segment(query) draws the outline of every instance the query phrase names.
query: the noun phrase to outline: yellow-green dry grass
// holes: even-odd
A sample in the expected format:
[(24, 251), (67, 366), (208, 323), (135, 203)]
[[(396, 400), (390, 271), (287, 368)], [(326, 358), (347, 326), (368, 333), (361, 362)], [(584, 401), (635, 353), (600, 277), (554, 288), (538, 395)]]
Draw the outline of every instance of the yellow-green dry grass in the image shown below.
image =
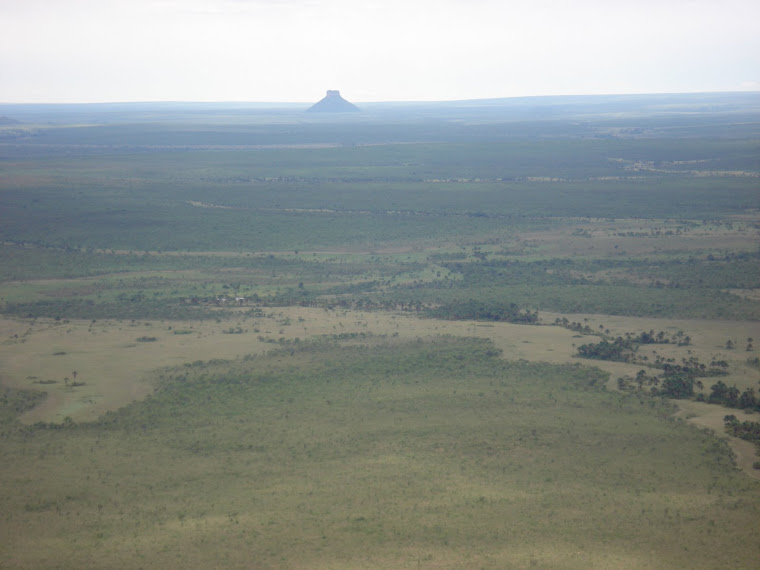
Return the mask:
[[(94, 420), (103, 413), (144, 397), (154, 389), (147, 377), (152, 370), (196, 360), (225, 359), (270, 350), (280, 338), (285, 341), (302, 340), (322, 335), (352, 333), (413, 339), (434, 334), (473, 336), (490, 339), (506, 358), (558, 364), (576, 362), (574, 346), (596, 340), (556, 326), (529, 326), (506, 323), (483, 323), (463, 321), (443, 321), (387, 312), (333, 311), (295, 307), (268, 309), (262, 317), (224, 321), (161, 322), (99, 321), (72, 321), (0, 319), (0, 364), (0, 380), (6, 386), (47, 391), (48, 399), (22, 416), (23, 422), (49, 421), (60, 422), (68, 416), (75, 420)], [(662, 330), (672, 334), (681, 329), (692, 338), (692, 346), (657, 345), (641, 348), (677, 359), (694, 356), (705, 362), (715, 359), (729, 361), (731, 374), (720, 379), (744, 389), (758, 386), (760, 372), (745, 365), (748, 353), (742, 349), (726, 350), (726, 339), (760, 338), (759, 326), (751, 322), (660, 319), (598, 315), (564, 315), (597, 331), (601, 324), (614, 335), (637, 331)], [(722, 424), (714, 418), (725, 409), (712, 406), (692, 406), (687, 417), (694, 422), (722, 433)], [(614, 389), (617, 377), (636, 374), (640, 366), (615, 362), (594, 361), (595, 365), (610, 373), (609, 389)], [(751, 476), (760, 475), (751, 465), (756, 459), (753, 448), (740, 440), (730, 438), (740, 463)], [(84, 386), (66, 387), (64, 379), (74, 382), (73, 370)], [(542, 322), (551, 324), (558, 315), (542, 312)], [(156, 337), (156, 342), (136, 342), (142, 336)], [(224, 334), (231, 328), (246, 331), (240, 334)], [(54, 379), (56, 384), (39, 384)]]
[(157, 394), (107, 417), (101, 424), (55, 430), (7, 430), (2, 445), (0, 510), (1, 558), (9, 568), (97, 567), (310, 568), (459, 568), (463, 567), (630, 568), (680, 568), (751, 567), (758, 558), (759, 487), (732, 467), (727, 448), (709, 434), (669, 418), (672, 411), (654, 402), (602, 391), (603, 375), (585, 367), (503, 362), (488, 342), (445, 339), (341, 348), (327, 343), (282, 350), (271, 356), (207, 365), (185, 366), (162, 372)]
[[(489, 338), (508, 358), (559, 363), (576, 362), (574, 345), (595, 341), (595, 337), (581, 336), (560, 327), (423, 319), (407, 314), (386, 312), (334, 311), (296, 307), (266, 309), (264, 316), (220, 321), (138, 321), (72, 321), (0, 319), (0, 358), (3, 384), (19, 388), (41, 388), (49, 393), (51, 401), (30, 413), (26, 421), (60, 421), (68, 415), (75, 419), (94, 419), (105, 411), (115, 409), (152, 390), (144, 381), (145, 374), (157, 368), (199, 360), (234, 357), (268, 350), (278, 341), (304, 340), (315, 336), (351, 333), (412, 338), (434, 334), (448, 334)], [(601, 324), (613, 335), (652, 330), (674, 333), (681, 329), (692, 338), (691, 346), (655, 345), (642, 348), (642, 354), (653, 351), (678, 361), (684, 357), (695, 356), (705, 362), (715, 359), (729, 361), (731, 374), (721, 379), (742, 389), (758, 385), (760, 372), (745, 365), (748, 354), (739, 343), (737, 349), (726, 350), (726, 341), (760, 337), (760, 329), (755, 322), (662, 319), (596, 315), (563, 315), (542, 312), (542, 322), (548, 324), (561, 315), (597, 330)], [(642, 367), (630, 364), (600, 361), (593, 363), (610, 372), (614, 379), (625, 374), (634, 374)], [(71, 378), (75, 369), (83, 386), (67, 390), (63, 378)], [(142, 336), (156, 337), (156, 342), (136, 342)], [(242, 329), (242, 334), (225, 334), (228, 329)], [(39, 385), (39, 380), (55, 380), (57, 384)]]

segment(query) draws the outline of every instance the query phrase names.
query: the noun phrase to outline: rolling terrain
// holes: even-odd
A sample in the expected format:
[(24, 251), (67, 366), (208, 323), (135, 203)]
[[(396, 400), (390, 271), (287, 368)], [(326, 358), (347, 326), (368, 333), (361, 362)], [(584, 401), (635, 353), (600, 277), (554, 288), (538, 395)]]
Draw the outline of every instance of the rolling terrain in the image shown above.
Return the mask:
[(110, 567), (404, 568), (409, 567), (681, 568), (754, 567), (759, 556), (760, 464), (752, 429), (760, 416), (760, 367), (755, 346), (760, 335), (760, 98), (756, 93), (614, 97), (544, 98), (420, 104), (360, 104), (361, 112), (338, 116), (304, 114), (305, 107), (185, 104), (0, 106), (0, 115), (16, 120), (0, 126), (0, 537), (0, 566), (11, 568)]

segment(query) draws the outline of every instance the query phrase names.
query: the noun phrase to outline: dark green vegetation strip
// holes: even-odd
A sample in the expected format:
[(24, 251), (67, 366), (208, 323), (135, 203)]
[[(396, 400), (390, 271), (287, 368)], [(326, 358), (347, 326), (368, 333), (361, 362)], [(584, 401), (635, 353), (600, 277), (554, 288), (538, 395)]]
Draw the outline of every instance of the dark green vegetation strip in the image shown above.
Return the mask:
[[(520, 306), (567, 313), (592, 313), (634, 316), (655, 316), (693, 318), (760, 319), (760, 303), (727, 293), (723, 289), (734, 287), (756, 288), (760, 286), (759, 255), (752, 253), (715, 260), (712, 255), (702, 258), (674, 256), (663, 261), (629, 257), (623, 260), (611, 259), (558, 258), (538, 261), (502, 260), (484, 260), (467, 256), (465, 261), (445, 261), (439, 264), (460, 279), (447, 279), (425, 284), (399, 284), (392, 294), (419, 302), (445, 305), (467, 299), (487, 304), (500, 304), (506, 299)], [(648, 278), (650, 282), (637, 283), (625, 278), (625, 273), (614, 279), (593, 277), (596, 272), (616, 270)]]
[[(138, 110), (128, 125), (129, 110), (121, 109), (122, 124), (47, 127), (2, 131), (0, 168), (0, 282), (14, 281), (0, 296), (1, 311), (11, 315), (74, 318), (201, 318), (223, 316), (223, 310), (181, 304), (190, 297), (205, 300), (231, 293), (273, 304), (342, 304), (347, 307), (446, 306), (470, 301), (488, 305), (515, 303), (523, 311), (591, 312), (623, 315), (741, 319), (760, 319), (760, 303), (724, 290), (757, 288), (760, 282), (750, 213), (760, 208), (760, 155), (756, 96), (706, 96), (653, 98), (653, 108), (624, 100), (560, 104), (555, 101), (481, 108), (435, 107), (357, 118), (355, 122), (304, 122), (302, 115), (250, 115), (238, 109), (216, 126), (219, 116), (161, 110), (169, 123), (146, 123)], [(575, 237), (622, 241), (620, 248), (610, 253), (575, 243), (572, 252), (545, 252), (516, 237), (598, 218), (644, 218), (641, 229), (617, 229), (612, 219), (604, 239), (579, 229)], [(740, 246), (736, 232), (724, 245), (696, 237), (699, 247), (678, 253), (667, 239), (735, 229), (747, 234), (747, 246)], [(374, 255), (330, 260), (308, 254), (349, 249), (367, 252), (414, 251), (414, 255)], [(96, 282), (21, 286), (21, 280), (103, 277)], [(627, 252), (624, 248), (660, 238), (657, 256)], [(288, 261), (267, 257), (268, 252), (308, 252)], [(154, 253), (232, 252), (236, 255), (158, 255)], [(653, 230), (651, 220), (668, 220), (669, 229)], [(68, 111), (51, 107), (43, 112), (69, 117)], [(711, 102), (694, 114), (695, 100)], [(663, 99), (677, 105), (664, 113)]]
[[(319, 149), (271, 149), (263, 151), (174, 151), (105, 156), (68, 156), (64, 159), (44, 158), (1, 162), (0, 207), (5, 215), (0, 240), (28, 241), (45, 245), (146, 250), (262, 250), (336, 246), (350, 242), (369, 246), (403, 240), (483, 233), (524, 218), (580, 216), (703, 219), (760, 207), (757, 190), (758, 148), (756, 140), (715, 141), (708, 138), (657, 140), (588, 140), (574, 137), (569, 126), (568, 139), (537, 140), (540, 131), (526, 133), (520, 142), (484, 142), (476, 137), (461, 143), (417, 144)], [(55, 134), (68, 137), (75, 150), (80, 128)], [(207, 132), (188, 129), (187, 135), (203, 142)], [(724, 176), (720, 173), (737, 171), (739, 176)], [(153, 137), (161, 134), (145, 127)]]
[[(758, 487), (734, 472), (727, 447), (711, 435), (670, 419), (671, 408), (655, 401), (603, 391), (606, 375), (592, 368), (501, 361), (492, 345), (482, 340), (439, 338), (425, 343), (338, 347), (327, 342), (304, 344), (263, 357), (193, 364), (160, 372), (157, 393), (90, 424), (24, 428), (4, 423), (0, 477), (15, 484), (0, 489), (3, 554), (27, 566), (110, 566), (114, 565), (263, 567), (336, 566), (409, 567), (424, 557), (448, 567), (462, 567), (476, 559), (479, 567), (540, 566), (751, 567), (757, 558)], [(33, 528), (36, 548), (26, 548), (25, 537)]]
[(536, 324), (539, 319), (537, 312), (521, 311), (519, 307), (513, 303), (509, 304), (496, 302), (492, 303), (484, 303), (471, 300), (466, 301), (459, 301), (439, 306), (426, 312), (429, 317), (453, 320), (476, 320), (517, 323), (524, 324)]
[[(243, 254), (223, 255), (116, 253), (0, 245), (0, 275), (6, 282), (46, 278), (94, 278), (85, 281), (27, 286), (16, 283), (14, 293), (0, 300), (3, 313), (18, 316), (76, 318), (221, 318), (230, 312), (212, 303), (215, 298), (242, 296), (251, 301), (277, 305), (341, 306), (348, 308), (436, 307), (432, 314), (444, 318), (465, 318), (449, 309), (469, 303), (489, 308), (517, 305), (520, 311), (548, 310), (557, 312), (750, 320), (760, 320), (760, 303), (725, 291), (731, 288), (760, 288), (759, 260), (756, 251), (721, 255), (711, 253), (612, 258), (569, 257), (531, 260), (530, 251), (522, 255), (484, 253), (477, 248), (425, 255), (359, 255), (355, 256)], [(197, 299), (201, 302), (189, 306), (187, 299)]]

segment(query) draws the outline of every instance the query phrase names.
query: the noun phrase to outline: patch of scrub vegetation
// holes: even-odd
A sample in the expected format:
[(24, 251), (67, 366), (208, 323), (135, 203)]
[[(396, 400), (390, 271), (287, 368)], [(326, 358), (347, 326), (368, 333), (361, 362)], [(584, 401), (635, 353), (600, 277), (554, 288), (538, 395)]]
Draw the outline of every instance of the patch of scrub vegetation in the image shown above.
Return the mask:
[(429, 317), (453, 320), (477, 320), (526, 324), (535, 324), (539, 321), (538, 313), (520, 309), (516, 304), (500, 302), (485, 303), (472, 300), (466, 301), (456, 301), (430, 309), (426, 313)]
[[(355, 338), (348, 347), (326, 337), (276, 350), (266, 356), (193, 363), (156, 372), (156, 393), (91, 423), (7, 427), (1, 450), (0, 478), (17, 482), (0, 490), (4, 556), (26, 566), (67, 565), (214, 566), (336, 566), (407, 567), (418, 565), (421, 556), (444, 567), (462, 567), (477, 559), (479, 567), (551, 566), (750, 567), (756, 561), (758, 486), (734, 471), (729, 449), (712, 435), (672, 419), (668, 404), (602, 389), (607, 375), (592, 367), (506, 362), (487, 340), (443, 337), (407, 342), (377, 338)], [(78, 548), (63, 546), (76, 539)]]
[[(608, 331), (602, 332), (603, 326), (600, 331), (594, 331), (587, 325), (583, 327), (580, 323), (571, 323), (565, 318), (556, 318), (555, 324), (586, 334), (592, 334), (604, 337), (600, 342), (583, 344), (577, 348), (578, 356), (584, 358), (622, 362), (649, 363), (649, 358), (645, 356), (638, 356), (637, 352), (642, 345), (663, 345), (672, 344), (681, 347), (690, 345), (691, 338), (682, 331), (670, 335), (664, 331), (657, 332), (653, 330), (636, 334), (628, 332), (615, 338), (609, 337)], [(675, 359), (666, 360), (658, 355), (652, 362), (651, 366), (664, 367)], [(694, 369), (705, 372), (705, 365), (699, 367), (699, 363), (693, 356), (688, 363)], [(711, 368), (719, 367), (716, 363), (712, 363)]]
[[(483, 260), (474, 255), (465, 261), (444, 262), (439, 265), (448, 271), (447, 278), (428, 283), (399, 284), (393, 290), (393, 295), (425, 303), (446, 303), (456, 299), (469, 298), (485, 303), (496, 303), (506, 299), (521, 306), (566, 313), (590, 313), (635, 316), (646, 316), (756, 320), (760, 319), (760, 303), (727, 293), (722, 289), (747, 284), (758, 285), (757, 271), (753, 272), (742, 262), (744, 276), (734, 277), (730, 271), (724, 271), (717, 263), (712, 265), (709, 280), (695, 278), (681, 282), (676, 286), (665, 287), (655, 281), (636, 283), (621, 278), (614, 282), (597, 278), (601, 270), (611, 270), (631, 272), (651, 266), (651, 262), (640, 260), (590, 260), (568, 257), (534, 261), (528, 260)], [(687, 260), (679, 260), (677, 264), (691, 266)]]
[[(727, 432), (736, 437), (754, 443), (757, 449), (757, 454), (760, 455), (760, 422), (745, 421), (741, 422), (737, 419), (735, 415), (731, 414), (724, 417), (724, 424)], [(758, 469), (757, 463), (753, 463), (753, 467)]]
[(60, 299), (31, 302), (7, 303), (2, 307), (2, 312), (6, 315), (30, 319), (53, 316), (58, 318), (77, 319), (144, 319), (193, 320), (227, 318), (231, 316), (230, 312), (223, 309), (200, 306), (189, 306), (175, 299), (169, 300), (138, 299), (119, 302), (100, 302), (72, 299)]
[[(0, 394), (0, 428), (4, 431), (13, 425), (17, 417), (44, 401), (47, 396), (45, 392), (34, 390), (21, 390), (9, 388), (3, 388)], [(40, 383), (45, 384), (50, 383), (50, 381), (41, 381)]]
[[(702, 362), (687, 349), (688, 358), (683, 356), (679, 363), (675, 357), (665, 357), (655, 351), (653, 359), (638, 353), (641, 345), (674, 344), (678, 347), (689, 347), (691, 339), (682, 330), (670, 336), (663, 331), (656, 333), (652, 330), (638, 334), (626, 333), (613, 339), (604, 333), (592, 331), (587, 325), (581, 332), (604, 337), (601, 341), (583, 344), (577, 347), (577, 355), (582, 358), (635, 364), (645, 366), (633, 376), (627, 375), (617, 379), (618, 390), (646, 396), (693, 400), (740, 409), (750, 412), (760, 411), (760, 402), (753, 387), (746, 387), (743, 392), (735, 385), (731, 386), (720, 380), (711, 385), (709, 395), (705, 394), (705, 384), (708, 378), (729, 375), (729, 362), (714, 358), (708, 363)], [(568, 324), (568, 320), (557, 318), (555, 324), (573, 329), (581, 323)], [(733, 342), (729, 340), (726, 349), (733, 349)], [(657, 373), (650, 373), (653, 368)]]
[(758, 268), (760, 261), (760, 251), (752, 252), (726, 253), (722, 255), (715, 253), (709, 253), (702, 257), (689, 256), (685, 259), (664, 260), (635, 268), (632, 273), (639, 276), (645, 276), (651, 278), (657, 287), (680, 288), (697, 287), (715, 289), (751, 289), (760, 287), (760, 272)]

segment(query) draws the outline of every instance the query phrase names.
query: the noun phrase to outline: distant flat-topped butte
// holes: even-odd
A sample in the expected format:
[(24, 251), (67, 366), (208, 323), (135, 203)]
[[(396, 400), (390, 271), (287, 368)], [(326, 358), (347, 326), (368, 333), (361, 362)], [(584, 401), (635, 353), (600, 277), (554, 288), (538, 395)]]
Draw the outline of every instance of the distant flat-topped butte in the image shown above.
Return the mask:
[(326, 96), (307, 110), (307, 112), (333, 113), (356, 112), (361, 110), (353, 104), (343, 98), (338, 90), (327, 90)]

